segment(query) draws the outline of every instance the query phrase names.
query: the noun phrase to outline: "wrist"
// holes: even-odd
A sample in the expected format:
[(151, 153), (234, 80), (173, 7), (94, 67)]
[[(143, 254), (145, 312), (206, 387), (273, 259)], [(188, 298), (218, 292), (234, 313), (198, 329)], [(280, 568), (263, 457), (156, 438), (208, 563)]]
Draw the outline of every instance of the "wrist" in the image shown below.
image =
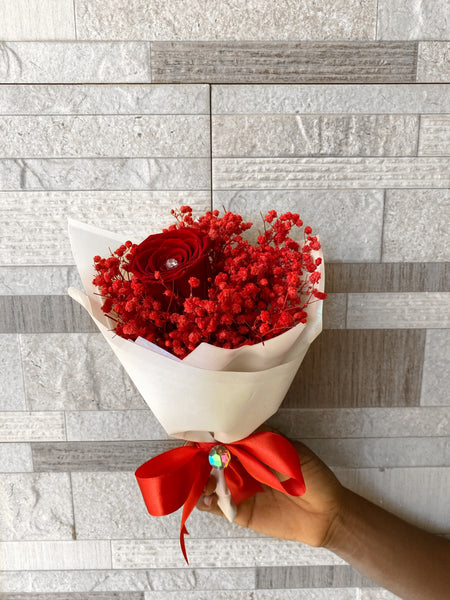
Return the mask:
[(354, 547), (354, 540), (351, 539), (355, 524), (355, 515), (358, 510), (357, 505), (359, 500), (364, 500), (347, 488), (343, 487), (341, 491), (341, 496), (339, 504), (339, 508), (333, 520), (330, 524), (327, 534), (322, 544), (323, 547), (337, 554), (346, 553), (347, 550)]

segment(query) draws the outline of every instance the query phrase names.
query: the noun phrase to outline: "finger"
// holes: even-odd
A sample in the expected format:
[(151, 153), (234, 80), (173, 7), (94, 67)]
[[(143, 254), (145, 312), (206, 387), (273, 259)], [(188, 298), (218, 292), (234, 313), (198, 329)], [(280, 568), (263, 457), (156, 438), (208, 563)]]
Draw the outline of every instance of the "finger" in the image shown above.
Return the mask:
[(203, 494), (200, 498), (196, 506), (200, 511), (207, 512), (220, 516), (225, 517), (218, 505), (218, 499), (216, 494), (207, 495)]
[(209, 496), (215, 492), (217, 484), (217, 482), (214, 476), (212, 475), (211, 474), (206, 485), (203, 493), (208, 496)]

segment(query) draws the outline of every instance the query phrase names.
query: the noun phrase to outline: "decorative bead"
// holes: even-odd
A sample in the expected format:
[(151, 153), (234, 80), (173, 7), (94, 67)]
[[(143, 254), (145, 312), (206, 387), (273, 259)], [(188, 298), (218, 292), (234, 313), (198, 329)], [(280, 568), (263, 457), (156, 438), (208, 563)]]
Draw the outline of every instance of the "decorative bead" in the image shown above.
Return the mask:
[(169, 270), (178, 266), (178, 260), (174, 258), (170, 258), (166, 260), (165, 266), (167, 270)]
[(216, 445), (210, 450), (209, 455), (209, 463), (218, 470), (222, 470), (228, 466), (231, 460), (231, 455), (228, 449), (224, 446), (220, 445)]

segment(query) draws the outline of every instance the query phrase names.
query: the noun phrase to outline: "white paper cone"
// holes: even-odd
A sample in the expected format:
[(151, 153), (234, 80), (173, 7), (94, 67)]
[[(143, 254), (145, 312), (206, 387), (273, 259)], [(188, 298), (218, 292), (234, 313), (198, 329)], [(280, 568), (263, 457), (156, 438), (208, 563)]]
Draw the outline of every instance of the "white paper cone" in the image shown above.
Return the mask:
[[(92, 283), (94, 275), (93, 258), (97, 254), (104, 257), (124, 242), (126, 238), (70, 219), (69, 232), (73, 253), (83, 284), (88, 295), (73, 288), (68, 289), (71, 297), (83, 305), (128, 373), (146, 402), (169, 435), (186, 440), (233, 442), (246, 437), (277, 411), (312, 341), (322, 330), (322, 301), (314, 301), (308, 307), (308, 321), (264, 343), (232, 350), (215, 347), (205, 343), (201, 344), (182, 361), (175, 360), (156, 351), (116, 335), (112, 330), (114, 324), (101, 312), (101, 302)], [(323, 291), (323, 265), (320, 266), (322, 277), (319, 288)]]

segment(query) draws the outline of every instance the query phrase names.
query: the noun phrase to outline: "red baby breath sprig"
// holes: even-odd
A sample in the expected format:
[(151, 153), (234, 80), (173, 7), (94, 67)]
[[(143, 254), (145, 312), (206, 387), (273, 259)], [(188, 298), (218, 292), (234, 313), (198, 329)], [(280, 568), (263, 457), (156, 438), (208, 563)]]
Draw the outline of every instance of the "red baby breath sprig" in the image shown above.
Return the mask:
[[(171, 210), (176, 222), (162, 232), (168, 232), (187, 227), (195, 228), (208, 237), (206, 286), (195, 276), (187, 278), (190, 293), (188, 297), (179, 296), (173, 283), (165, 282), (158, 271), (152, 271), (153, 283), (142, 281), (130, 271), (130, 263), (139, 247), (128, 240), (107, 258), (93, 257), (97, 275), (93, 280), (103, 298), (102, 310), (115, 322), (114, 331), (123, 338), (135, 340), (139, 335), (182, 358), (203, 342), (226, 348), (233, 348), (258, 343), (272, 338), (307, 320), (307, 304), (327, 297), (317, 289), (321, 275), (318, 269), (322, 259), (313, 257), (312, 253), (321, 247), (317, 237), (312, 235), (311, 227), (305, 227), (303, 245), (290, 237), (292, 228), (301, 228), (303, 223), (298, 214), (289, 212), (279, 215), (272, 209), (263, 218), (264, 230), (253, 245), (242, 235), (253, 226), (237, 214), (226, 212), (221, 216), (218, 210), (209, 211), (195, 221), (190, 206), (183, 206), (178, 210)], [(207, 290), (206, 296), (200, 294), (200, 289)]]

